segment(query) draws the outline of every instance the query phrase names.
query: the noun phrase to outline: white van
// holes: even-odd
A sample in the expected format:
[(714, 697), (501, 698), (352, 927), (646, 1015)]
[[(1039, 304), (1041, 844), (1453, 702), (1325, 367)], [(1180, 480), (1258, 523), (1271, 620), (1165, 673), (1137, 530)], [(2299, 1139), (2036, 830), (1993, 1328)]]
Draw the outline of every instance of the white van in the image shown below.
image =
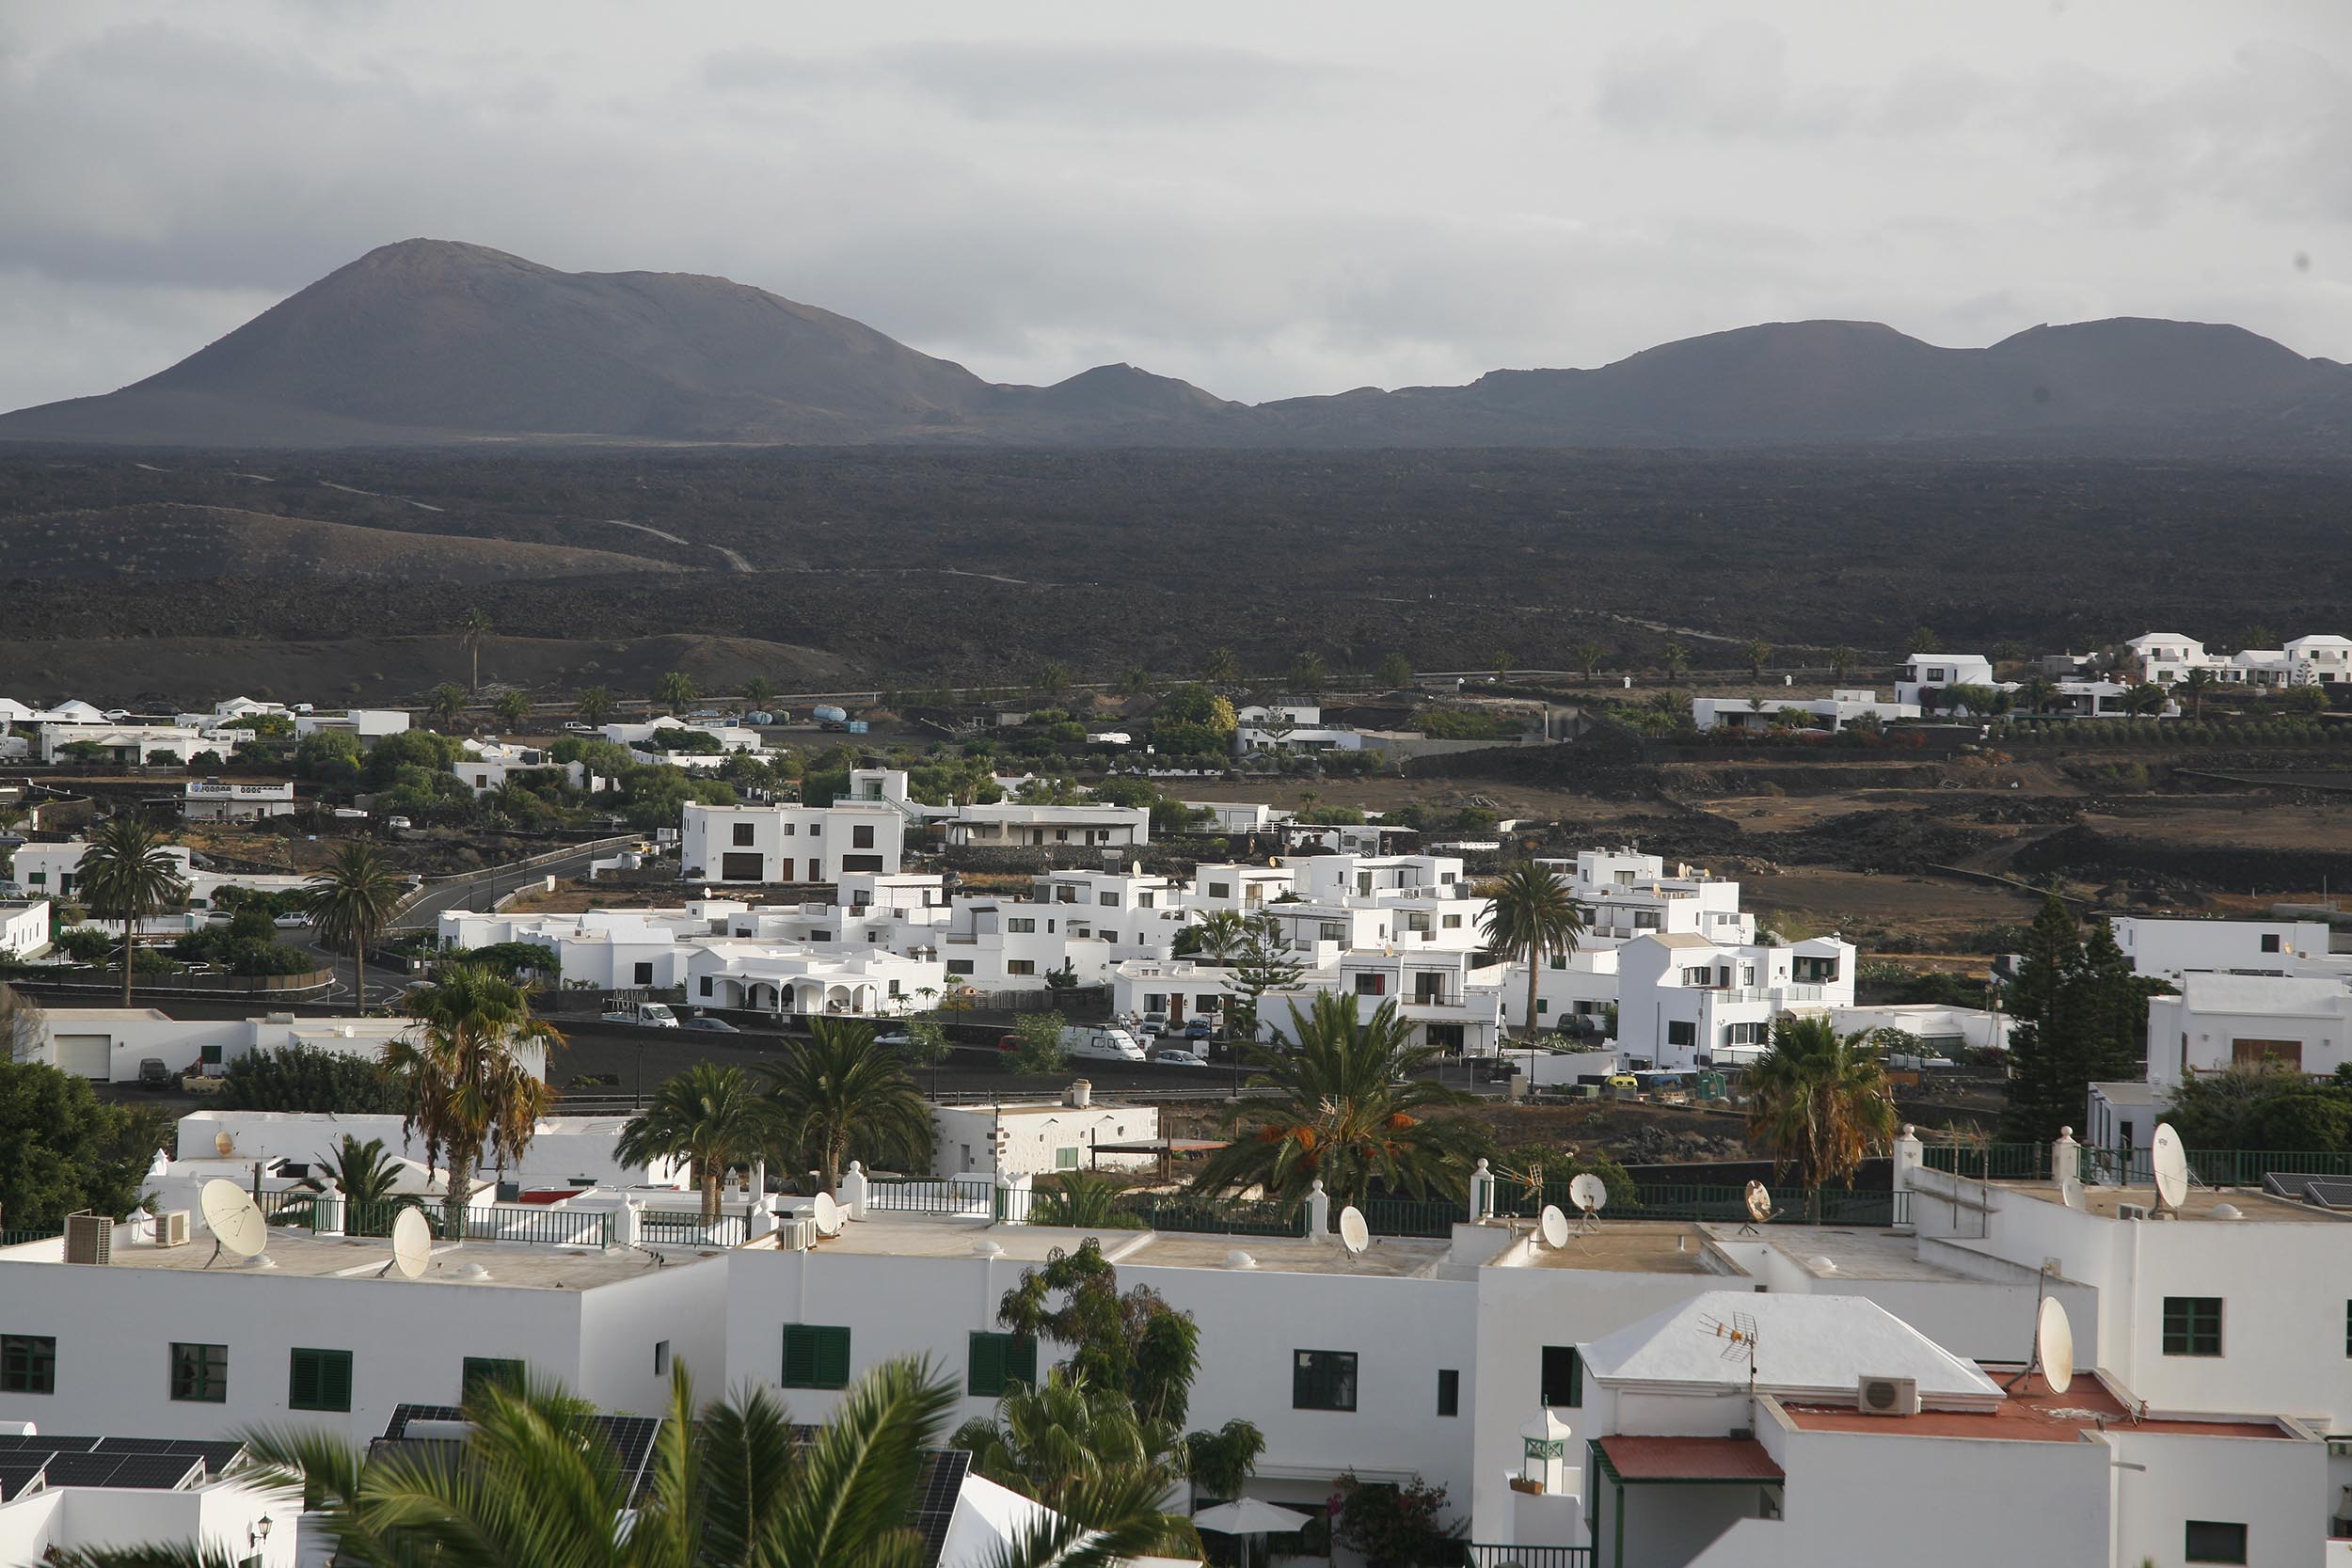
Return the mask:
[(1145, 1062), (1146, 1052), (1134, 1034), (1125, 1027), (1115, 1025), (1066, 1025), (1060, 1037), (1067, 1054), (1073, 1059)]

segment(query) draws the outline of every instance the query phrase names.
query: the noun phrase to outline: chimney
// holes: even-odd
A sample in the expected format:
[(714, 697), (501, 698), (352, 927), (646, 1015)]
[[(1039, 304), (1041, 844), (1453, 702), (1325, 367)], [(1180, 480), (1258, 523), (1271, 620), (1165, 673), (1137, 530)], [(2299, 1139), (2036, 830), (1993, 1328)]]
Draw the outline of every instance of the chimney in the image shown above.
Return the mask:
[(1072, 1108), (1087, 1108), (1090, 1105), (1091, 1092), (1091, 1082), (1083, 1078), (1073, 1081), (1066, 1095), (1065, 1103)]

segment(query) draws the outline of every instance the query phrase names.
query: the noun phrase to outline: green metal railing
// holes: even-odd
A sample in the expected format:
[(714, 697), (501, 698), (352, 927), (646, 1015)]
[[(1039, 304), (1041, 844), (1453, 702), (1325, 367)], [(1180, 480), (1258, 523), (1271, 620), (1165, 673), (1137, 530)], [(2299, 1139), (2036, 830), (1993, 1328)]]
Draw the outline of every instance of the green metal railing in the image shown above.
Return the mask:
[(1591, 1547), (1565, 1545), (1500, 1545), (1482, 1544), (1462, 1544), (1463, 1568), (1593, 1568), (1594, 1553)]
[(2048, 1144), (1927, 1145), (1922, 1150), (1924, 1164), (1927, 1168), (1980, 1180), (2052, 1180)]
[(967, 1186), (940, 1179), (872, 1179), (868, 1184), (866, 1207), (878, 1211), (954, 1214), (969, 1214), (980, 1212), (986, 1201)]
[(62, 1227), (29, 1227), (0, 1230), (0, 1247), (8, 1247), (59, 1238), (63, 1233)]
[[(2187, 1149), (2188, 1165), (2197, 1181), (2211, 1187), (2260, 1187), (2266, 1173), (2352, 1177), (2352, 1153), (2334, 1151), (2234, 1149)], [(1926, 1167), (1982, 1180), (2049, 1180), (2058, 1179), (2051, 1166), (2049, 1144), (1929, 1145), (1922, 1150)], [(2080, 1180), (2124, 1186), (2149, 1186), (2153, 1181), (2150, 1149), (2145, 1147), (2121, 1149), (2082, 1146), (2076, 1169), (2066, 1173)]]
[(1421, 1200), (1387, 1197), (1370, 1197), (1359, 1205), (1371, 1233), (1377, 1236), (1446, 1239), (1451, 1237), (1454, 1225), (1465, 1222), (1468, 1212), (1465, 1204), (1445, 1200)]
[(740, 1246), (749, 1240), (749, 1215), (742, 1213), (721, 1213), (713, 1223), (704, 1224), (700, 1211), (644, 1211), (640, 1214), (641, 1238), (645, 1243), (729, 1247)]

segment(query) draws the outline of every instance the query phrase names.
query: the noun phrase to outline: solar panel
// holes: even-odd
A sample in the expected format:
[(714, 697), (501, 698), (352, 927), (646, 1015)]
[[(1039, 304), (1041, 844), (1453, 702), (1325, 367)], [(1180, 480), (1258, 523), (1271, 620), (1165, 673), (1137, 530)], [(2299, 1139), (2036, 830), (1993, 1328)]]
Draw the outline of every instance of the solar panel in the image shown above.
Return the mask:
[(8, 1501), (19, 1496), (40, 1479), (48, 1457), (44, 1454), (36, 1459), (24, 1460), (12, 1457), (0, 1458), (0, 1502)]
[(918, 1490), (916, 1507), (907, 1524), (920, 1535), (924, 1544), (923, 1563), (929, 1568), (936, 1568), (943, 1551), (960, 1493), (969, 1467), (971, 1453), (961, 1449), (947, 1449), (931, 1452)]
[(103, 1439), (90, 1436), (64, 1435), (0, 1434), (0, 1450), (13, 1449), (53, 1452), (87, 1451), (97, 1447)]
[(2308, 1200), (2330, 1208), (2352, 1208), (2352, 1178), (2331, 1177), (2306, 1177), (2300, 1179)]
[(97, 1440), (96, 1451), (114, 1453), (139, 1453), (185, 1456), (201, 1461), (209, 1478), (218, 1479), (246, 1454), (246, 1444), (235, 1440), (208, 1440), (108, 1436)]
[(462, 1409), (453, 1406), (403, 1402), (396, 1405), (383, 1434), (384, 1438), (397, 1441), (404, 1438), (407, 1425), (414, 1420), (457, 1422), (467, 1420)]
[(49, 1486), (116, 1487), (149, 1489), (177, 1489), (204, 1480), (204, 1462), (195, 1456), (130, 1452), (81, 1451), (54, 1454), (43, 1470), (44, 1479)]
[(2301, 1178), (2277, 1172), (2265, 1172), (2263, 1177), (2264, 1188), (2273, 1196), (2300, 1199), (2305, 1197)]
[[(641, 1500), (650, 1474), (654, 1450), (663, 1423), (663, 1418), (594, 1414), (586, 1418), (587, 1428), (612, 1456), (618, 1483), (632, 1504)], [(398, 1451), (417, 1452), (428, 1446), (442, 1447), (449, 1441), (441, 1438), (412, 1438), (406, 1434), (412, 1422), (466, 1422), (466, 1415), (459, 1407), (405, 1403), (396, 1405), (383, 1435), (370, 1444), (371, 1459)]]

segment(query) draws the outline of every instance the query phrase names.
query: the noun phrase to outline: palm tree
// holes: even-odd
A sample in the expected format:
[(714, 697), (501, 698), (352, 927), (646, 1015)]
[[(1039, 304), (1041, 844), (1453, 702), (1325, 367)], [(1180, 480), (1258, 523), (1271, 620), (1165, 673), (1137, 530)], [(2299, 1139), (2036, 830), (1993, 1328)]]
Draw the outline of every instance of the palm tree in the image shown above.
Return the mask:
[(493, 705), (493, 709), (502, 723), (512, 730), (519, 729), (529, 716), (532, 706), (530, 699), (521, 691), (510, 690), (501, 694)]
[(576, 694), (575, 706), (580, 721), (593, 727), (599, 727), (613, 710), (612, 697), (603, 686), (592, 686), (582, 689)]
[(1489, 948), (1506, 960), (1525, 963), (1529, 975), (1522, 1037), (1533, 1041), (1537, 1033), (1537, 990), (1542, 960), (1573, 953), (1586, 927), (1583, 913), (1565, 878), (1529, 859), (1513, 863), (1495, 887), (1481, 929)]
[(1095, 1173), (1073, 1171), (1059, 1175), (1055, 1187), (1040, 1192), (1027, 1217), (1030, 1224), (1089, 1229), (1136, 1229), (1145, 1227), (1141, 1218), (1116, 1206), (1122, 1189), (1108, 1178)]
[(118, 816), (94, 832), (77, 867), (80, 890), (93, 914), (122, 921), (123, 1006), (131, 1006), (135, 938), (138, 922), (163, 912), (185, 895), (186, 887), (166, 840), (138, 816)]
[(442, 683), (428, 694), (427, 706), (434, 719), (445, 728), (453, 726), (465, 713), (468, 704), (468, 694), (451, 683)]
[(704, 1061), (662, 1084), (648, 1106), (625, 1123), (614, 1155), (623, 1164), (639, 1165), (660, 1159), (690, 1158), (702, 1198), (702, 1224), (711, 1226), (719, 1217), (722, 1180), (730, 1165), (749, 1165), (762, 1157), (773, 1133), (773, 1109), (746, 1070)]
[(1774, 1023), (1772, 1045), (1750, 1070), (1749, 1135), (1774, 1154), (1776, 1173), (1793, 1171), (1811, 1206), (1824, 1184), (1849, 1181), (1866, 1157), (1886, 1148), (1897, 1128), (1897, 1112), (1880, 1063), (1860, 1033), (1841, 1037), (1825, 1017), (1783, 1018)]
[(2134, 717), (2152, 717), (2160, 713), (2168, 700), (2164, 689), (2151, 683), (2137, 682), (2129, 686), (2122, 695), (2120, 703), (2125, 712)]
[[(304, 1530), (319, 1529), (341, 1568), (413, 1568), (419, 1564), (589, 1568), (913, 1568), (936, 1555), (914, 1524), (926, 1478), (959, 1397), (956, 1382), (910, 1358), (879, 1365), (850, 1386), (822, 1428), (798, 1428), (773, 1393), (755, 1383), (726, 1401), (697, 1407), (686, 1368), (677, 1369), (642, 1496), (632, 1496), (633, 1479), (582, 1418), (583, 1404), (556, 1386), (484, 1380), (465, 1406), (471, 1429), (460, 1465), (439, 1452), (373, 1455), (315, 1429), (285, 1428), (246, 1433), (252, 1484), (283, 1494), (289, 1510), (308, 1500)], [(1062, 1493), (1072, 1513), (1039, 1520), (997, 1554), (996, 1568), (1108, 1568), (1145, 1553), (1168, 1531), (1145, 1471), (1073, 1481)], [(56, 1556), (63, 1568), (215, 1568), (228, 1560), (192, 1544), (84, 1549)]]
[(764, 709), (769, 706), (775, 693), (774, 683), (763, 676), (754, 676), (744, 681), (739, 689), (746, 705), (754, 709)]
[(2201, 703), (2204, 697), (2219, 684), (2218, 678), (2211, 669), (2201, 666), (2190, 669), (2175, 689), (2189, 697), (2192, 720), (2201, 718)]
[(1752, 639), (1740, 643), (1740, 655), (1751, 667), (1752, 680), (1760, 681), (1762, 669), (1771, 658), (1774, 651), (1772, 645), (1763, 641)]
[(1690, 651), (1677, 641), (1669, 641), (1661, 648), (1661, 662), (1667, 673), (1670, 683), (1678, 679), (1681, 673), (1689, 668), (1691, 661)]
[(675, 715), (694, 705), (699, 696), (699, 689), (691, 677), (682, 671), (673, 670), (661, 675), (656, 684), (653, 694), (656, 703)]
[(1941, 652), (1940, 639), (1931, 628), (1923, 626), (1915, 628), (1906, 639), (1905, 651), (1907, 655), (1930, 655)]
[(812, 1022), (812, 1039), (784, 1061), (764, 1067), (779, 1153), (796, 1165), (814, 1164), (825, 1194), (834, 1192), (840, 1176), (852, 1155), (895, 1164), (928, 1156), (932, 1136), (930, 1108), (911, 1075), (895, 1055), (875, 1048), (873, 1025), (862, 1022), (819, 1018)]
[(1335, 1203), (1358, 1202), (1376, 1179), (1389, 1193), (1460, 1192), (1484, 1138), (1475, 1124), (1458, 1117), (1432, 1117), (1427, 1112), (1470, 1101), (1473, 1097), (1414, 1075), (1440, 1058), (1442, 1048), (1410, 1044), (1414, 1027), (1390, 1001), (1360, 1024), (1353, 994), (1317, 992), (1307, 1014), (1291, 1006), (1293, 1052), (1252, 1051), (1254, 1093), (1237, 1101), (1226, 1114), (1232, 1141), (1208, 1158), (1191, 1185), (1197, 1193), (1221, 1193), (1257, 1185), (1277, 1203), (1296, 1203), (1319, 1179)]
[(2044, 713), (2058, 695), (2057, 684), (2045, 675), (2036, 673), (2021, 683), (2018, 695), (2025, 699), (2029, 711), (2036, 714)]
[(479, 655), (492, 629), (492, 623), (486, 613), (477, 608), (468, 610), (459, 624), (459, 638), (470, 656), (470, 672), (469, 689), (479, 690)]
[(1841, 645), (1831, 650), (1828, 656), (1828, 661), (1837, 683), (1841, 685), (1846, 683), (1851, 673), (1859, 665), (1859, 655), (1852, 648)]
[(1327, 664), (1320, 656), (1312, 652), (1302, 652), (1294, 658), (1288, 672), (1288, 685), (1302, 695), (1317, 695), (1327, 686), (1329, 679)]
[(1587, 640), (1577, 644), (1572, 653), (1577, 664), (1583, 672), (1588, 685), (1596, 679), (1599, 663), (1606, 654), (1606, 649), (1597, 641)]
[(1038, 670), (1033, 682), (1035, 689), (1049, 700), (1056, 698), (1069, 687), (1072, 677), (1068, 667), (1059, 661), (1048, 661)]
[(1232, 685), (1239, 679), (1240, 670), (1237, 658), (1230, 648), (1220, 646), (1210, 651), (1204, 657), (1201, 667), (1201, 675), (1204, 682), (1212, 687)]
[(1129, 669), (1120, 678), (1118, 689), (1120, 695), (1132, 698), (1146, 695), (1152, 689), (1154, 682), (1151, 672), (1139, 665)]
[(1490, 667), (1493, 671), (1493, 683), (1499, 686), (1507, 683), (1512, 666), (1512, 655), (1507, 649), (1497, 649), (1491, 657)]
[(333, 856), (326, 869), (309, 878), (308, 909), (318, 939), (331, 947), (347, 948), (355, 959), (358, 1004), (363, 1014), (366, 1007), (365, 954), (390, 923), (406, 890), (403, 879), (384, 861), (371, 840), (354, 839), (345, 842)]
[[(1017, 1385), (1001, 1397), (993, 1416), (968, 1419), (950, 1438), (951, 1446), (972, 1452), (972, 1471), (1080, 1523), (1091, 1524), (1089, 1506), (1097, 1497), (1141, 1493), (1164, 1498), (1184, 1479), (1187, 1450), (1173, 1426), (1140, 1417), (1123, 1392), (1092, 1388), (1068, 1367), (1056, 1367), (1041, 1386)], [(1198, 1535), (1184, 1515), (1160, 1513), (1152, 1553), (1196, 1559), (1201, 1554)]]
[[(294, 1190), (324, 1193), (330, 1181), (344, 1201), (343, 1230), (348, 1236), (388, 1235), (399, 1208), (422, 1206), (414, 1197), (404, 1198), (396, 1190), (402, 1168), (379, 1139), (363, 1140), (346, 1132), (333, 1153), (317, 1155), (313, 1162), (326, 1175), (308, 1177), (294, 1184)], [(285, 1212), (306, 1220), (296, 1210)]]
[(1196, 952), (1208, 957), (1220, 963), (1227, 961), (1245, 942), (1249, 933), (1249, 923), (1236, 911), (1219, 910), (1200, 913), (1196, 924)]
[(464, 1214), (485, 1144), (501, 1164), (518, 1159), (553, 1098), (546, 1082), (529, 1072), (518, 1048), (534, 1043), (550, 1053), (564, 1042), (550, 1024), (533, 1017), (524, 988), (479, 965), (453, 963), (437, 968), (431, 982), (406, 993), (405, 1007), (419, 1024), (384, 1047), (382, 1063), (402, 1078), (405, 1099), (404, 1135), (420, 1131), (425, 1138), (428, 1166), (445, 1163), (449, 1177), (445, 1234), (462, 1240)]

